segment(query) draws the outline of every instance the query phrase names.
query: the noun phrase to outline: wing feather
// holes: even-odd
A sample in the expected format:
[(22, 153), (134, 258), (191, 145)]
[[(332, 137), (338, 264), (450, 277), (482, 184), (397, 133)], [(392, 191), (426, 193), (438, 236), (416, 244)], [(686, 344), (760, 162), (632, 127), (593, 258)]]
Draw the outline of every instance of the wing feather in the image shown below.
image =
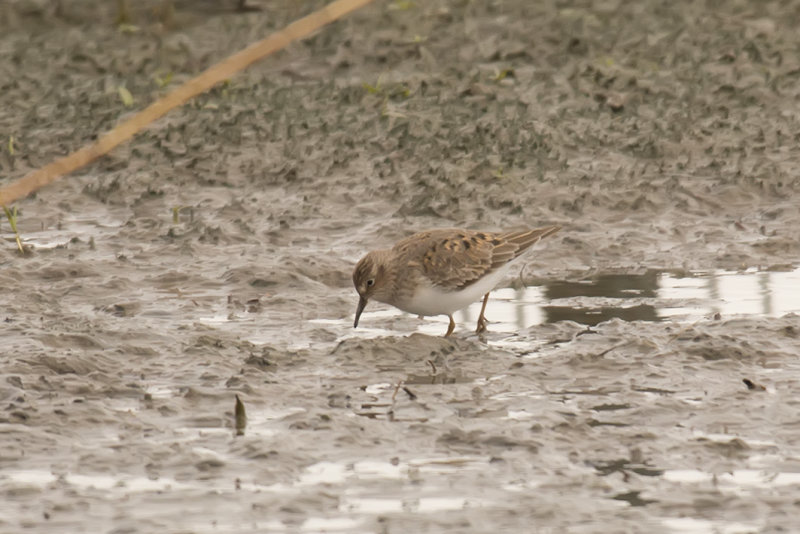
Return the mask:
[(552, 226), (537, 229), (496, 233), (456, 229), (446, 229), (421, 232), (399, 242), (394, 248), (395, 253), (406, 258), (409, 263), (418, 264), (424, 274), (435, 284), (445, 289), (452, 290), (463, 289), (489, 273), (505, 265), (516, 258), (540, 240), (556, 232), (560, 227)]

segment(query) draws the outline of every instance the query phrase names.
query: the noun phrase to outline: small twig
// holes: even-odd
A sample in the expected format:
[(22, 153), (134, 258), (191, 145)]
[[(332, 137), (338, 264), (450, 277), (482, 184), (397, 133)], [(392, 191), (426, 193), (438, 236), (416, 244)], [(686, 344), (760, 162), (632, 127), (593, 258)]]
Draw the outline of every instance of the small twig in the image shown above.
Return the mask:
[(626, 341), (621, 343), (620, 343), (609, 348), (603, 351), (594, 357), (599, 358), (603, 357), (610, 352), (618, 348), (622, 347), (631, 343), (631, 341)]
[(235, 395), (235, 425), (236, 435), (240, 436), (244, 435), (247, 424), (247, 419), (245, 407), (243, 403), (240, 399), (238, 395)]
[(580, 331), (574, 334), (569, 338), (557, 338), (549, 341), (544, 344), (547, 345), (552, 345), (562, 343), (567, 343), (575, 341), (579, 336), (587, 334), (596, 334), (599, 332), (592, 330), (590, 326), (587, 326), (586, 329)]

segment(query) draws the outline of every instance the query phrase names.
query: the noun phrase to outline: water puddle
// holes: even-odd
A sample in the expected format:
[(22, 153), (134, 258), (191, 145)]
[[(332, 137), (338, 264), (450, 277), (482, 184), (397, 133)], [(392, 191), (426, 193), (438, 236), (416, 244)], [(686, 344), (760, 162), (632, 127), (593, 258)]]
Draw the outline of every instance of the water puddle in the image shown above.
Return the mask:
[(716, 521), (683, 517), (685, 518), (666, 518), (661, 522), (672, 532), (683, 534), (743, 534), (761, 531), (761, 525), (750, 524), (728, 521)]
[(663, 472), (663, 478), (668, 481), (686, 484), (707, 484), (712, 485), (721, 492), (730, 492), (746, 496), (752, 489), (774, 488), (784, 486), (800, 486), (800, 473), (794, 472), (773, 472), (750, 469), (744, 469), (716, 474), (690, 469), (683, 470), (668, 470)]
[[(420, 458), (405, 461), (397, 460), (390, 462), (367, 460), (352, 463), (322, 462), (309, 466), (297, 482), (298, 487), (321, 485), (366, 484), (378, 480), (412, 480), (422, 475), (459, 473), (466, 469), (482, 469), (488, 464), (490, 458), (467, 456), (462, 457)], [(349, 514), (426, 513), (454, 511), (483, 506), (487, 504), (484, 500), (453, 495), (451, 489), (443, 495), (438, 491), (420, 495), (416, 490), (410, 492), (402, 489), (384, 494), (375, 494), (373, 489), (361, 491), (352, 488), (340, 498), (339, 512)]]
[(488, 465), (490, 458), (478, 456), (453, 456), (455, 457), (414, 458), (406, 461), (398, 460), (388, 462), (376, 460), (363, 460), (351, 463), (323, 461), (308, 466), (297, 482), (297, 486), (310, 486), (322, 484), (342, 484), (354, 480), (362, 481), (407, 479), (412, 476), (420, 473), (427, 474), (443, 474), (455, 472), (462, 472), (468, 469), (481, 469)]
[(344, 517), (332, 518), (313, 517), (305, 520), (301, 527), (301, 531), (309, 533), (314, 532), (324, 533), (341, 531), (342, 532), (352, 532), (354, 528), (358, 527), (361, 523), (361, 521), (351, 518)]
[[(640, 274), (606, 274), (579, 281), (554, 281), (541, 286), (499, 289), (493, 292), (485, 314), (490, 321), (490, 331), (512, 333), (534, 325), (567, 320), (590, 326), (615, 318), (627, 321), (693, 321), (718, 315), (725, 317), (748, 315), (776, 317), (791, 313), (800, 313), (800, 268), (787, 271), (761, 271), (754, 269), (739, 272), (725, 271), (698, 272), (678, 274), (668, 272), (650, 271)], [(388, 335), (388, 331), (374, 326), (373, 320), (385, 320), (402, 314), (396, 310), (383, 308), (363, 313), (359, 336)], [(480, 311), (480, 301), (454, 314), (458, 330), (473, 329)], [(416, 331), (432, 335), (442, 335), (447, 327), (447, 317), (427, 317), (417, 325)]]

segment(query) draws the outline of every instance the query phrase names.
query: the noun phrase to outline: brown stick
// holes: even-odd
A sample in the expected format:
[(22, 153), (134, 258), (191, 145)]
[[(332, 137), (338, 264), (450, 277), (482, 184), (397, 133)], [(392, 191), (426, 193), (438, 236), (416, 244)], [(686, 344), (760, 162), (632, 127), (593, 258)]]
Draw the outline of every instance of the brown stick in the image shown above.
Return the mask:
[(325, 7), (290, 24), (280, 31), (258, 42), (214, 65), (100, 137), (97, 141), (32, 172), (20, 179), (0, 189), (0, 205), (7, 205), (53, 182), (60, 177), (81, 167), (110, 152), (114, 147), (131, 138), (146, 126), (187, 101), (257, 61), (283, 48), (293, 41), (303, 38), (323, 26), (371, 2), (373, 0), (335, 0)]

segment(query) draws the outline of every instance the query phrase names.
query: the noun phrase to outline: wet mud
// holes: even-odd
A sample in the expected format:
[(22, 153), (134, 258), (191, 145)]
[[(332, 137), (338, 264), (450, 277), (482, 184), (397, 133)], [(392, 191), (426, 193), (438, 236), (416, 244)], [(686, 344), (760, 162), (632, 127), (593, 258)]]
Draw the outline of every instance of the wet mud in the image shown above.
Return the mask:
[[(693, 532), (789, 532), (797, 529), (800, 456), (798, 426), (800, 247), (799, 171), (800, 9), (792, 2), (375, 2), (168, 115), (110, 156), (17, 203), (19, 233), (29, 252), (20, 256), (6, 220), (0, 226), (0, 532)], [(77, 148), (212, 63), (321, 6), (322, 2), (247, 2), (260, 10), (237, 10), (237, 2), (137, 2), (121, 22), (114, 2), (12, 0), (0, 4), (0, 179), (4, 184)], [(564, 229), (535, 250), (488, 304), (489, 333), (474, 335), (475, 309), (458, 314), (455, 336), (445, 340), (443, 318), (421, 319), (372, 303), (354, 331), (351, 270), (359, 256), (424, 228), (453, 226), (492, 230), (559, 223)]]

